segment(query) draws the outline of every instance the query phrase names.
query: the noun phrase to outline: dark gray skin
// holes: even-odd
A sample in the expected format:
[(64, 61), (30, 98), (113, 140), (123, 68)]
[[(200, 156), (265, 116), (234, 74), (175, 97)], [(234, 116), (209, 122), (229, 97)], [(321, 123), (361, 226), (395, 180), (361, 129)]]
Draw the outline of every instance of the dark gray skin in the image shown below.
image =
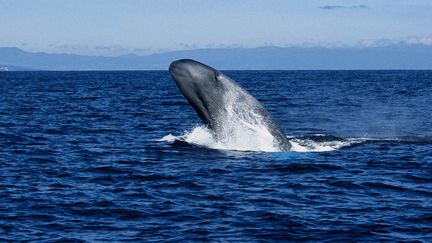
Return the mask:
[(255, 114), (259, 114), (275, 141), (281, 150), (289, 150), (291, 146), (285, 134), (278, 124), (271, 116), (267, 110), (251, 95), (239, 85), (228, 77), (215, 69), (199, 62), (189, 59), (183, 59), (172, 62), (168, 68), (177, 85), (184, 96), (193, 107), (204, 124), (216, 134), (221, 122), (220, 114), (222, 114), (226, 108), (226, 103), (223, 98), (225, 93), (234, 89), (236, 93), (236, 100), (244, 104), (233, 107), (239, 118), (247, 117), (249, 118)]

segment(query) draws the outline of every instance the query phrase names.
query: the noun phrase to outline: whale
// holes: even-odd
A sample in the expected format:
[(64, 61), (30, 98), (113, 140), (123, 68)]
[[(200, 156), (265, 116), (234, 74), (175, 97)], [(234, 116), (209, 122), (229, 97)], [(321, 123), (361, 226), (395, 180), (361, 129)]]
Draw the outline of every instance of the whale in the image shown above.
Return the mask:
[(253, 139), (269, 139), (281, 151), (285, 151), (290, 150), (291, 145), (287, 137), (276, 120), (270, 114), (266, 108), (254, 97), (236, 82), (221, 72), (203, 63), (190, 59), (181, 59), (172, 62), (169, 66), (169, 72), (183, 95), (196, 112), (198, 116), (217, 140), (225, 140), (229, 139), (239, 130), (243, 133), (251, 133)]

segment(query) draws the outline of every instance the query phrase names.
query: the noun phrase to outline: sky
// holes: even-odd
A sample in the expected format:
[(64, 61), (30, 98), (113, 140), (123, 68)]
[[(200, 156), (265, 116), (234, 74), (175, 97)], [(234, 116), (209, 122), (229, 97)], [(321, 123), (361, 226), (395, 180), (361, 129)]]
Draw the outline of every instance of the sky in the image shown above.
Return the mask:
[(130, 53), (142, 55), (177, 50), (224, 47), (292, 46), (305, 47), (315, 46), (328, 47), (364, 47), (399, 43), (432, 45), (432, 1), (428, 0), (291, 0), (112, 0), (0, 0), (0, 47), (17, 47), (30, 51), (40, 51), (52, 53), (72, 53), (88, 55), (121, 55)]

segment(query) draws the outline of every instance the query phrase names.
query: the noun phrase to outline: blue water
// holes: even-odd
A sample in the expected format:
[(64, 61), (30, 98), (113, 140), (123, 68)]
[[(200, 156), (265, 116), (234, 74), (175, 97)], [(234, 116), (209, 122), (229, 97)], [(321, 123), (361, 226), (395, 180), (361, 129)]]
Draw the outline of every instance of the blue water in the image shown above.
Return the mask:
[(225, 71), (265, 105), (293, 140), (313, 143), (341, 141), (345, 145), (331, 151), (315, 152), (264, 152), (219, 150), (184, 142), (171, 142), (161, 139), (169, 134), (181, 136), (202, 123), (179, 92), (168, 72), (2, 72), (0, 78), (0, 241), (32, 240), (85, 241), (187, 241), (270, 242), (274, 240), (344, 241), (432, 241), (432, 71)]

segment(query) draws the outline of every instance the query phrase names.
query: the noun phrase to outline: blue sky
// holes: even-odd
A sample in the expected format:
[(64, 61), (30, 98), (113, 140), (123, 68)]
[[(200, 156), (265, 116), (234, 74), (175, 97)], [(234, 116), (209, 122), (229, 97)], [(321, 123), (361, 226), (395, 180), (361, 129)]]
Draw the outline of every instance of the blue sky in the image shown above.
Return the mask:
[(14, 46), (32, 51), (61, 52), (94, 55), (116, 55), (128, 53), (144, 54), (169, 50), (190, 49), (212, 47), (253, 47), (266, 45), (285, 46), (370, 46), (394, 43), (423, 44), (432, 45), (432, 1), (426, 0), (331, 0), (326, 1), (310, 0), (306, 1), (296, 0), (158, 0), (151, 1), (123, 0), (0, 0), (0, 46)]

